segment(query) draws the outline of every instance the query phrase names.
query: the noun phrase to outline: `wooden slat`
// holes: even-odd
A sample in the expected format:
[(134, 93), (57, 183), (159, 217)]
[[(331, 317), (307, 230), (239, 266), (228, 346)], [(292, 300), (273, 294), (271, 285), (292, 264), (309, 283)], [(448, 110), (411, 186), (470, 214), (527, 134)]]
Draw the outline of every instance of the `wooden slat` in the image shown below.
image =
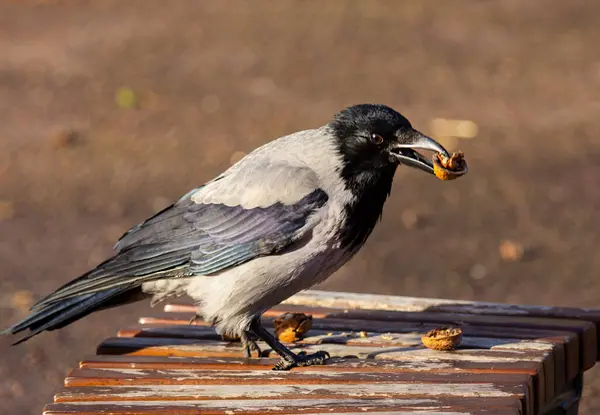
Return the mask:
[[(346, 332), (323, 330), (311, 330), (306, 337), (296, 343), (301, 344), (345, 344), (351, 346), (417, 346), (421, 345), (421, 336), (424, 332), (395, 332), (391, 329), (384, 333), (364, 331), (364, 335), (360, 336), (358, 332)], [(117, 337), (147, 337), (180, 338), (220, 341), (223, 339), (212, 328), (205, 326), (181, 325), (136, 325), (118, 331)], [(466, 348), (486, 348), (518, 343), (524, 339), (516, 337), (510, 338), (502, 338), (487, 336), (472, 336), (466, 332), (463, 337), (461, 345)], [(540, 343), (551, 344), (540, 339)]]
[[(462, 345), (463, 349), (481, 349), (525, 351), (538, 351), (543, 353), (540, 362), (536, 380), (544, 390), (544, 396), (551, 396), (561, 391), (566, 383), (564, 353), (564, 349), (553, 343), (540, 341), (535, 342), (516, 339), (501, 339), (485, 337), (471, 337), (467, 336), (463, 338)], [(368, 337), (359, 337), (343, 333), (334, 333), (316, 330), (312, 330), (309, 334), (314, 334), (297, 343), (301, 345), (312, 344), (344, 344), (348, 346), (367, 347), (389, 347), (422, 348), (420, 333), (396, 333), (392, 332), (384, 334), (374, 333), (368, 333)], [(206, 327), (182, 326), (141, 326), (119, 331), (119, 337), (145, 337), (184, 338), (209, 339), (215, 340), (220, 338), (213, 330)], [(424, 355), (424, 359), (419, 360), (424, 368), (429, 367), (428, 362), (437, 361), (435, 357), (429, 353)], [(491, 363), (481, 361), (479, 369)], [(350, 348), (344, 348), (345, 352), (350, 352)], [(556, 363), (555, 359), (560, 359)]]
[(527, 305), (518, 305), (488, 302), (479, 302), (445, 299), (416, 298), (412, 297), (382, 295), (312, 290), (305, 290), (284, 301), (285, 304), (314, 307), (321, 307), (343, 309), (361, 309), (399, 311), (421, 312), (425, 311), (430, 312), (463, 313), (489, 315), (520, 316), (560, 318), (589, 321), (596, 324), (600, 323), (600, 309)]
[[(477, 358), (469, 359), (466, 355), (459, 359), (433, 362), (427, 360), (406, 358), (404, 361), (368, 360), (332, 358), (327, 365), (317, 367), (319, 371), (366, 373), (365, 372), (401, 372), (464, 373), (487, 374), (501, 375), (506, 374), (519, 374), (531, 376), (532, 382), (532, 390), (535, 394), (537, 401), (541, 401), (545, 394), (539, 391), (545, 383), (537, 381), (538, 376), (543, 379), (544, 375), (538, 362), (533, 360), (527, 361), (503, 361), (499, 359), (478, 362)], [(164, 369), (217, 370), (223, 371), (244, 369), (251, 370), (270, 370), (277, 359), (192, 358), (148, 356), (97, 356), (88, 358), (80, 363), (80, 367), (95, 368), (111, 368)], [(310, 367), (293, 369), (298, 372), (316, 370)]]
[(506, 374), (507, 375), (489, 374), (437, 373), (423, 372), (418, 373), (384, 372), (339, 373), (322, 371), (282, 372), (272, 373), (268, 376), (261, 376), (260, 372), (244, 370), (238, 371), (211, 371), (159, 370), (121, 369), (116, 370), (84, 369), (75, 369), (65, 381), (66, 387), (103, 386), (175, 385), (213, 385), (217, 387), (224, 384), (231, 385), (252, 385), (259, 388), (263, 385), (341, 385), (355, 385), (367, 383), (378, 383), (399, 384), (403, 383), (420, 384), (441, 384), (454, 383), (473, 384), (490, 383), (496, 385), (523, 385), (523, 401), (526, 408), (532, 413), (535, 404), (531, 377), (526, 375)]
[[(432, 312), (508, 316), (536, 317), (587, 321), (593, 323), (597, 330), (600, 323), (600, 309), (527, 305), (520, 305), (486, 302), (478, 302), (443, 299), (413, 298), (409, 297), (322, 291), (316, 290), (305, 290), (284, 301), (286, 305), (333, 308), (345, 310), (356, 309), (383, 310), (417, 312)], [(600, 339), (596, 339), (594, 357), (600, 357)]]
[[(445, 324), (460, 324), (464, 326), (482, 326), (502, 328), (513, 328), (566, 331), (577, 334), (580, 340), (580, 364), (584, 371), (594, 366), (596, 359), (596, 327), (591, 323), (582, 321), (528, 317), (515, 317), (472, 315), (439, 313), (420, 313), (352, 310), (354, 311), (328, 314), (332, 318), (339, 318), (346, 319), (390, 322), (399, 320), (411, 322)], [(305, 312), (310, 313), (310, 308)]]
[[(300, 345), (315, 344), (342, 344), (350, 346), (381, 347), (390, 347), (395, 346), (418, 347), (422, 345), (420, 333), (411, 332), (405, 333), (390, 331), (386, 333), (367, 332), (361, 337), (358, 333), (340, 332), (334, 332), (323, 330), (311, 330), (305, 338), (295, 343)], [(117, 336), (125, 338), (139, 337), (208, 340), (221, 342), (222, 338), (209, 327), (187, 326), (150, 326), (141, 325), (119, 330)], [(461, 348), (472, 349), (484, 349), (508, 347), (516, 349), (530, 347), (536, 349), (553, 350), (553, 343), (542, 340), (530, 341), (514, 338), (475, 337), (465, 334), (461, 343)]]
[(215, 386), (211, 385), (149, 385), (127, 386), (85, 387), (66, 388), (55, 396), (55, 402), (115, 401), (150, 401), (154, 400), (175, 401), (182, 400), (257, 399), (333, 399), (356, 398), (417, 398), (443, 396), (466, 397), (511, 397), (522, 400), (527, 392), (525, 385), (482, 383), (447, 383), (429, 384), (407, 383), (365, 383), (353, 384), (323, 385), (319, 384), (287, 385), (226, 385)]
[[(422, 348), (398, 347), (377, 347), (328, 345), (324, 347), (320, 345), (307, 345), (301, 348), (291, 348), (296, 352), (303, 350), (309, 353), (321, 349), (327, 350), (332, 357), (341, 357), (352, 355), (363, 358), (385, 359), (404, 363), (404, 372), (443, 372), (459, 371), (477, 373), (499, 373), (502, 369), (497, 366), (503, 364), (508, 370), (524, 372), (524, 361), (533, 363), (529, 372), (534, 378), (536, 397), (541, 405), (555, 393), (554, 361), (551, 353), (534, 348), (528, 351), (511, 349), (487, 351), (483, 349), (468, 349), (451, 352), (438, 352)], [(215, 342), (200, 344), (187, 344), (173, 345), (178, 341), (187, 342), (191, 339), (134, 338), (118, 338), (106, 340), (101, 351), (108, 353), (112, 346), (121, 355), (128, 346), (133, 354), (176, 356), (243, 356), (240, 347), (232, 348), (229, 343)], [(269, 350), (265, 345), (261, 345), (265, 351)]]
[[(467, 306), (460, 309), (461, 313), (451, 310), (444, 312), (437, 306), (456, 303), (449, 300), (414, 299), (403, 297), (378, 296), (361, 294), (310, 291), (298, 294), (266, 314), (271, 315), (279, 311), (294, 311), (300, 309), (310, 313), (315, 317), (331, 317), (373, 320), (390, 320), (399, 319), (410, 321), (453, 323), (458, 321), (469, 324), (479, 324), (491, 321), (498, 327), (529, 327), (566, 330), (579, 333), (581, 341), (581, 364), (585, 371), (595, 364), (600, 346), (596, 333), (596, 327), (600, 320), (600, 310), (592, 309), (573, 309), (536, 306), (517, 306), (493, 303), (460, 303)], [(195, 312), (194, 306), (170, 304), (165, 307), (165, 311), (180, 312)], [(432, 314), (437, 313), (444, 317), (436, 319)]]
[[(127, 368), (150, 369), (189, 369), (198, 371), (205, 370), (238, 370), (242, 368), (249, 370), (265, 370), (269, 371), (277, 359), (214, 358), (173, 357), (145, 356), (99, 355), (101, 356), (91, 356), (80, 362), (80, 367), (95, 368)], [(343, 359), (333, 358), (325, 366), (319, 366), (317, 370), (328, 371), (348, 371), (360, 373), (365, 372), (396, 371), (432, 370), (430, 365), (420, 365), (408, 360), (404, 362), (380, 360)], [(499, 374), (506, 373), (535, 375), (539, 365), (533, 361), (523, 361), (511, 362), (493, 361), (485, 363), (472, 362), (464, 360), (459, 360), (451, 363), (451, 368), (447, 368), (447, 364), (437, 364), (434, 371), (468, 371), (478, 373), (492, 373)], [(295, 371), (316, 370), (310, 367), (308, 368), (296, 368)]]
[[(326, 345), (317, 345), (309, 344), (298, 347), (290, 344), (295, 352), (305, 351), (309, 353), (316, 350), (326, 350), (334, 357), (342, 357), (353, 356), (359, 358), (394, 360), (429, 361), (433, 364), (442, 361), (459, 361), (466, 360), (479, 361), (483, 363), (519, 362), (526, 361), (540, 362), (547, 358), (548, 351), (540, 350), (534, 348), (530, 349), (515, 350), (511, 348), (503, 349), (459, 349), (452, 352), (440, 352), (419, 347), (381, 347)], [(198, 343), (192, 339), (146, 338), (109, 338), (100, 346), (102, 354), (127, 354), (146, 356), (181, 356), (204, 357), (243, 357), (242, 350), (237, 343), (218, 342)], [(263, 344), (267, 353), (271, 350)]]
[[(458, 372), (523, 374), (533, 376), (539, 371), (539, 362), (534, 358), (528, 360), (498, 359), (489, 359), (482, 362), (467, 359), (465, 355), (458, 359), (449, 359), (445, 362), (421, 365), (408, 359), (404, 361), (398, 360), (368, 360), (352, 358), (347, 359), (335, 357), (329, 360), (326, 365), (319, 366), (317, 370), (339, 372), (374, 372), (389, 371), (404, 372), (417, 371)], [(218, 370), (259, 370), (270, 371), (278, 359), (272, 358), (251, 359), (239, 358), (216, 358), (194, 357), (127, 355), (99, 355), (89, 357), (80, 362), (80, 368), (101, 368), (169, 369)], [(312, 367), (301, 367), (293, 369), (298, 372), (316, 370)]]
[[(555, 361), (555, 367), (556, 387), (561, 389), (565, 382), (574, 378), (579, 372), (579, 339), (576, 333), (565, 331), (538, 330), (534, 329), (475, 326), (468, 325), (463, 327), (464, 336), (471, 337), (492, 337), (497, 338), (499, 343), (503, 341), (515, 342), (511, 338), (516, 338), (524, 340), (534, 339), (554, 344), (556, 350), (553, 354)], [(425, 324), (399, 321), (385, 322), (369, 321), (368, 323), (358, 320), (319, 318), (313, 320), (313, 328), (325, 330), (345, 330), (347, 334), (354, 330), (359, 330), (366, 327), (371, 331), (389, 333), (387, 332), (421, 334), (439, 326), (435, 324)], [(166, 324), (177, 325), (188, 328), (182, 329), (180, 333), (187, 333), (190, 337), (194, 329), (189, 326), (189, 315), (182, 315), (176, 319), (160, 318), (141, 318), (140, 322), (147, 326), (155, 327)], [(270, 319), (266, 319), (265, 324), (268, 326), (272, 325)], [(176, 330), (172, 333), (173, 337), (177, 337)], [(197, 324), (207, 324), (199, 320)]]
[[(502, 327), (479, 325), (464, 325), (462, 328), (465, 336), (476, 337), (492, 337), (500, 339), (509, 339), (513, 338), (525, 340), (534, 339), (548, 341), (558, 344), (564, 344), (567, 369), (567, 377), (572, 380), (580, 370), (579, 361), (580, 340), (576, 333), (563, 330), (552, 330), (529, 328)], [(402, 333), (424, 333), (435, 328), (439, 327), (439, 323), (431, 323), (396, 321), (368, 321), (332, 318), (313, 318), (313, 330), (356, 332), (365, 329), (370, 332), (385, 333), (391, 332)], [(168, 318), (169, 313), (164, 317), (143, 317), (139, 319), (140, 324), (157, 326), (172, 325), (189, 326), (189, 314), (177, 314), (175, 318)], [(267, 327), (272, 327), (272, 319), (263, 320)], [(194, 325), (208, 325), (204, 321), (198, 320)]]
[(539, 395), (534, 392), (532, 376), (517, 374), (434, 372), (430, 371), (414, 372), (394, 372), (390, 371), (372, 372), (338, 372), (319, 370), (321, 368), (312, 368), (314, 370), (282, 372), (272, 372), (267, 376), (262, 376), (260, 372), (252, 370), (208, 370), (198, 371), (194, 370), (146, 369), (75, 369), (65, 380), (65, 387), (106, 386), (170, 385), (219, 385), (265, 385), (348, 385), (370, 383), (386, 383), (398, 385), (403, 383), (420, 384), (440, 384), (456, 383), (473, 384), (490, 383), (496, 385), (521, 385), (523, 389), (523, 402), (530, 411), (540, 407), (543, 402), (539, 402)]
[(89, 369), (74, 369), (65, 380), (65, 386), (70, 387), (77, 386), (152, 385), (170, 384), (181, 385), (218, 385), (222, 384), (257, 385), (332, 384), (385, 383), (415, 382), (428, 383), (442, 383), (455, 382), (472, 383), (531, 384), (531, 376), (518, 374), (435, 372), (394, 372), (390, 371), (374, 372), (337, 372), (318, 370), (313, 370), (281, 372), (271, 372), (268, 377), (259, 372), (248, 370), (226, 371), (214, 370), (196, 371), (190, 370), (154, 369)]
[[(313, 327), (305, 339), (289, 346), (296, 352), (326, 350), (333, 356), (326, 365), (295, 369), (288, 372), (271, 372), (274, 358), (244, 359), (240, 343), (223, 341), (206, 323), (187, 324), (196, 309), (183, 305), (167, 305), (165, 314), (139, 320), (141, 324), (120, 330), (117, 337), (108, 339), (98, 347), (99, 355), (87, 358), (65, 380), (65, 388), (46, 409), (47, 414), (113, 414), (280, 413), (445, 413), (507, 413), (534, 414), (581, 372), (594, 365), (598, 350), (596, 326), (600, 321), (600, 311), (463, 302), (308, 291), (294, 297), (289, 302), (268, 310), (263, 321), (266, 327), (272, 327), (273, 318), (286, 311), (313, 314)], [(438, 352), (422, 347), (420, 336), (431, 329), (448, 324), (462, 326), (464, 334), (461, 348), (451, 352)], [(275, 356), (267, 346), (259, 342), (266, 355)], [(363, 330), (368, 332), (366, 337), (355, 334)]]
[(508, 317), (452, 314), (438, 313), (408, 313), (377, 311), (349, 311), (351, 312), (331, 315), (333, 317), (361, 320), (390, 321), (396, 321), (400, 320), (414, 322), (422, 322), (444, 324), (460, 324), (464, 326), (478, 326), (531, 329), (567, 331), (578, 334), (580, 341), (580, 356), (581, 364), (584, 370), (591, 368), (595, 364), (596, 356), (596, 329), (592, 323), (581, 321), (525, 317)]
[[(561, 308), (537, 306), (523, 306), (493, 303), (481, 303), (467, 302), (459, 303), (460, 307), (453, 307), (457, 304), (451, 300), (436, 300), (402, 297), (377, 296), (362, 294), (338, 293), (310, 291), (298, 294), (274, 309), (267, 312), (266, 316), (273, 316), (285, 311), (307, 310), (315, 317), (331, 316), (334, 312), (338, 317), (340, 312), (344, 314), (349, 318), (351, 312), (357, 313), (363, 310), (379, 311), (384, 310), (414, 312), (444, 313), (460, 321), (460, 316), (472, 314), (483, 316), (514, 317), (544, 317), (537, 321), (525, 318), (521, 321), (529, 324), (534, 323), (536, 327), (545, 327), (556, 328), (552, 325), (548, 326), (551, 320), (565, 319), (573, 321), (589, 321), (596, 327), (600, 322), (600, 309), (591, 309)], [(582, 354), (582, 365), (586, 370), (592, 367), (599, 354), (600, 343), (594, 331), (594, 336), (588, 328), (586, 335), (583, 339), (586, 353)], [(195, 312), (195, 307), (187, 305), (167, 304), (164, 311), (175, 312)], [(514, 327), (510, 320), (497, 320), (508, 324)], [(469, 319), (462, 319), (471, 324), (477, 324)], [(564, 327), (562, 323), (555, 324)], [(352, 307), (359, 310), (350, 310)], [(447, 318), (442, 320), (447, 323)], [(384, 303), (389, 299), (390, 303)], [(506, 324), (498, 324), (505, 327)], [(293, 307), (299, 305), (303, 307)]]
[[(481, 326), (501, 328), (513, 328), (571, 332), (578, 335), (580, 349), (579, 358), (581, 367), (586, 370), (594, 366), (597, 356), (597, 343), (596, 326), (592, 323), (586, 321), (518, 316), (474, 315), (453, 313), (419, 312), (406, 312), (371, 310), (346, 310), (317, 308), (300, 308), (304, 312), (313, 315), (313, 328), (316, 322), (322, 318), (345, 320), (347, 319), (361, 322), (362, 326), (369, 326), (375, 322), (388, 324), (398, 321), (421, 324), (459, 324), (463, 326)], [(175, 306), (168, 306), (165, 310), (171, 310)], [(288, 311), (283, 307), (280, 311)]]
[[(400, 320), (390, 321), (369, 321), (350, 319), (315, 317), (313, 314), (313, 332), (317, 330), (328, 331), (338, 331), (347, 333), (365, 331), (376, 333), (387, 333), (391, 332), (404, 333), (416, 333), (423, 334), (430, 330), (439, 327), (439, 322), (426, 323), (417, 321), (404, 321)], [(478, 325), (462, 325), (464, 335), (474, 337), (491, 337), (501, 339), (507, 338), (526, 339), (537, 339), (565, 337), (559, 341), (563, 343), (575, 342), (575, 350), (579, 349), (577, 334), (571, 331), (555, 329), (551, 330), (546, 329), (505, 327)], [(190, 325), (189, 321), (192, 314), (172, 313), (167, 313), (163, 316), (155, 317), (140, 317), (139, 324), (146, 326), (152, 325), (157, 326), (179, 326), (188, 327), (199, 326), (208, 327), (209, 323), (199, 320)], [(266, 327), (272, 327), (273, 318), (264, 318), (263, 322)]]
[[(359, 327), (368, 326), (372, 331), (391, 330), (388, 326), (395, 323), (412, 323), (416, 327), (430, 325), (451, 324), (463, 326), (463, 329), (468, 326), (509, 329), (555, 331), (568, 332), (578, 334), (582, 341), (580, 346), (586, 350), (587, 356), (581, 357), (585, 362), (586, 369), (592, 366), (595, 361), (596, 332), (595, 327), (591, 322), (572, 320), (528, 317), (496, 316), (460, 314), (452, 313), (400, 312), (373, 310), (342, 310), (304, 307), (291, 309), (283, 307), (277, 308), (280, 312), (295, 311), (300, 311), (313, 315), (313, 327), (318, 328), (319, 321), (326, 320), (329, 325), (337, 323), (340, 329), (347, 328), (358, 323)], [(168, 305), (164, 310), (177, 310), (181, 312), (180, 306)], [(344, 326), (344, 320), (349, 322)]]
[(96, 414), (142, 415), (180, 415), (246, 413), (287, 413), (291, 414), (302, 413), (367, 413), (372, 412), (401, 414), (403, 413), (426, 412), (431, 415), (440, 414), (452, 415), (467, 414), (523, 414), (520, 402), (510, 398), (465, 398), (439, 397), (437, 398), (407, 399), (394, 398), (382, 399), (346, 399), (342, 400), (332, 399), (258, 400), (179, 401), (175, 404), (167, 401), (157, 401), (149, 403), (134, 402), (120, 403), (61, 403), (46, 405), (44, 415), (73, 415)]

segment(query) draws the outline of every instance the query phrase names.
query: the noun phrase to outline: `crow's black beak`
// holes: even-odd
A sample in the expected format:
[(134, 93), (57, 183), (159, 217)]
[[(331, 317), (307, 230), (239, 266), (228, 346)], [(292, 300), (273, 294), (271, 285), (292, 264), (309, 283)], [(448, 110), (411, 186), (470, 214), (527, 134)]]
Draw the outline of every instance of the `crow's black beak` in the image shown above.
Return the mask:
[(427, 158), (414, 150), (427, 150), (442, 154), (447, 157), (451, 157), (448, 151), (437, 142), (429, 137), (416, 130), (398, 132), (398, 142), (393, 144), (389, 149), (390, 159), (402, 164), (412, 167), (417, 168), (429, 173), (434, 174), (433, 164), (431, 158)]

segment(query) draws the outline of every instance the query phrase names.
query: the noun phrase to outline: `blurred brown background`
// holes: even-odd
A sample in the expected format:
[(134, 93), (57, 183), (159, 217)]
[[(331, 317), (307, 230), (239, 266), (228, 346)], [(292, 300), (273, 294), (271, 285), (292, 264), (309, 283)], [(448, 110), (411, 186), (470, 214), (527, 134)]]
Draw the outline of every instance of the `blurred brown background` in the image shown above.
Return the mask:
[[(383, 221), (361, 253), (325, 284), (323, 288), (406, 295), (553, 305), (600, 307), (598, 238), (600, 197), (600, 48), (600, 2), (588, 1), (310, 1), (78, 1), (0, 1), (0, 327), (23, 317), (32, 301), (105, 259), (119, 234), (194, 187), (210, 179), (254, 147), (286, 133), (325, 124), (334, 112), (354, 103), (379, 102), (398, 108), (419, 129), (466, 153), (471, 173), (460, 181), (445, 183), (415, 171), (399, 170)], [(5, 338), (0, 346), (0, 397), (5, 413), (38, 413), (80, 357), (93, 351), (98, 342), (149, 309), (147, 303), (99, 313), (58, 332), (46, 333), (18, 348), (8, 348)], [(600, 371), (588, 373), (582, 414), (600, 411)], [(450, 128), (435, 119), (467, 120)]]

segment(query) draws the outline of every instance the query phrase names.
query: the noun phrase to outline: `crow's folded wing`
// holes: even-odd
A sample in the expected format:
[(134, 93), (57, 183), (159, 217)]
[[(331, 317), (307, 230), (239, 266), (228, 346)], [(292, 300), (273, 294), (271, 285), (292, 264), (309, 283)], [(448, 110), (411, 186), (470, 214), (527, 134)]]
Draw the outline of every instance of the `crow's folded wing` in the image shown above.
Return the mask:
[[(36, 304), (34, 308), (45, 306), (70, 297), (97, 292), (115, 287), (136, 286), (151, 280), (199, 275), (211, 275), (258, 257), (279, 252), (308, 233), (314, 224), (309, 219), (312, 213), (324, 205), (329, 197), (319, 187), (307, 192), (307, 180), (289, 181), (285, 202), (274, 202), (267, 206), (247, 208), (242, 205), (232, 205), (232, 195), (227, 195), (227, 204), (217, 202), (214, 185), (211, 189), (211, 203), (201, 203), (197, 197), (203, 188), (190, 193), (171, 206), (128, 231), (115, 246), (117, 254), (86, 274), (70, 282)], [(248, 200), (251, 193), (262, 200), (267, 200), (260, 192), (270, 192), (273, 188), (253, 185), (241, 190), (238, 197)], [(294, 187), (298, 188), (296, 201), (289, 203), (294, 191)], [(226, 192), (227, 180), (222, 180), (221, 191)], [(283, 174), (281, 179), (288, 179), (289, 175)]]

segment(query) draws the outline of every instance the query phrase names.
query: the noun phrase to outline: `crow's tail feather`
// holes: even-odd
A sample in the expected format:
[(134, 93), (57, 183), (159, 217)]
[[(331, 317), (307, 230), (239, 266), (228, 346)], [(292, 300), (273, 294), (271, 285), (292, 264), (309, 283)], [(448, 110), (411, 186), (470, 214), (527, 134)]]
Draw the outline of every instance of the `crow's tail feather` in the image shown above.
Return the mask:
[(93, 293), (76, 296), (36, 309), (27, 317), (20, 322), (1, 332), (0, 334), (17, 334), (25, 330), (30, 330), (27, 334), (12, 345), (17, 345), (44, 331), (48, 331), (61, 328), (75, 321), (96, 311), (139, 300), (143, 297), (140, 287), (120, 286)]

